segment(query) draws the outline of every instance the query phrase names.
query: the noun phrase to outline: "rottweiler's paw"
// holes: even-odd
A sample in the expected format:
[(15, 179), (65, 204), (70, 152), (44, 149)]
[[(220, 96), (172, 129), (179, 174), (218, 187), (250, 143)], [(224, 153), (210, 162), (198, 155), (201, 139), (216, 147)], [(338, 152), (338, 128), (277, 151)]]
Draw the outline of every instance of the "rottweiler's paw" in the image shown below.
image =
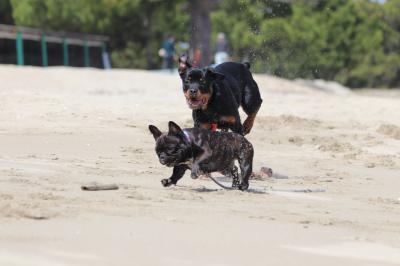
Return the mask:
[(164, 187), (167, 187), (172, 185), (174, 183), (169, 179), (162, 179), (161, 182)]

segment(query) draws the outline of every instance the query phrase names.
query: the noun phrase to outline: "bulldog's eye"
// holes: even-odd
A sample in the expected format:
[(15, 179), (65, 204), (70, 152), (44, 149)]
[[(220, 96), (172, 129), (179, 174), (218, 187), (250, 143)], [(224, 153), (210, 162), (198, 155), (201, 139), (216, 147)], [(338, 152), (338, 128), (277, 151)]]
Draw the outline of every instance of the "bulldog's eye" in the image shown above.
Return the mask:
[(180, 150), (179, 147), (175, 146), (177, 147), (174, 147), (174, 148), (170, 150), (170, 154), (172, 155), (176, 155), (179, 154)]

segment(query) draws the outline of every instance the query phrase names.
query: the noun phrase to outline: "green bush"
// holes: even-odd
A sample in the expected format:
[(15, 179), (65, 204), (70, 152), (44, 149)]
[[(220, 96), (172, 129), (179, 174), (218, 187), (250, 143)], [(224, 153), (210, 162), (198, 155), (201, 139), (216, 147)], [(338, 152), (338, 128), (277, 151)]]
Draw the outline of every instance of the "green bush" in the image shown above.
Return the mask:
[[(288, 78), (319, 78), (338, 81), (350, 87), (395, 87), (400, 85), (400, 0), (388, 0), (383, 4), (367, 0), (303, 0), (289, 1), (267, 0), (232, 0), (219, 1), (219, 5), (211, 12), (212, 28), (212, 39), (214, 43), (218, 32), (225, 32), (230, 45), (230, 55), (234, 61), (251, 61), (253, 71), (272, 74)], [(160, 67), (161, 60), (157, 53), (166, 34), (173, 34), (178, 41), (189, 41), (189, 17), (187, 13), (188, 2), (184, 0), (68, 0), (10, 0), (13, 8), (13, 18), (16, 24), (58, 30), (75, 31), (106, 34), (111, 37), (110, 47), (113, 66), (117, 67), (150, 69)]]
[[(339, 0), (293, 1), (289, 9), (286, 5), (272, 5), (270, 1), (263, 2), (250, 0), (235, 0), (233, 1), (224, 1), (220, 9), (212, 14), (213, 23), (216, 31), (222, 31), (226, 33), (231, 44), (233, 58), (250, 60), (256, 71), (269, 73), (288, 78), (321, 78), (329, 80), (336, 80), (350, 87), (388, 87), (400, 85), (400, 15), (400, 0), (388, 0), (384, 5), (364, 0), (355, 1)], [(233, 16), (235, 12), (240, 14)]]

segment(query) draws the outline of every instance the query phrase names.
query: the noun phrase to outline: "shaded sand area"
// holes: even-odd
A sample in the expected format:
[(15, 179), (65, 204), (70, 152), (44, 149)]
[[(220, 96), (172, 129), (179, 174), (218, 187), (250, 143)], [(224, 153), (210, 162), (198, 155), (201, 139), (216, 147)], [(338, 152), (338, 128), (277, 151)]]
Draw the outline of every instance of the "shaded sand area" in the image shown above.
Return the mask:
[[(171, 174), (171, 169), (159, 165), (154, 150), (154, 141), (147, 128), (150, 122), (165, 130), (170, 119), (184, 126), (191, 126), (191, 114), (182, 95), (178, 75), (142, 71), (120, 70), (105, 71), (89, 69), (39, 68), (0, 66), (0, 265), (85, 265), (308, 265), (400, 265), (400, 94), (389, 92), (340, 93), (322, 92), (307, 86), (269, 76), (256, 76), (264, 101), (252, 132), (248, 137), (255, 147), (254, 169), (270, 166), (276, 173), (290, 177), (286, 179), (266, 178), (251, 180), (251, 192), (223, 191), (208, 179), (191, 180), (188, 172), (177, 187), (163, 188), (159, 181)], [(94, 192), (82, 191), (79, 187), (92, 182), (119, 185), (119, 190)], [(292, 189), (323, 189), (327, 191), (316, 193), (293, 193)]]

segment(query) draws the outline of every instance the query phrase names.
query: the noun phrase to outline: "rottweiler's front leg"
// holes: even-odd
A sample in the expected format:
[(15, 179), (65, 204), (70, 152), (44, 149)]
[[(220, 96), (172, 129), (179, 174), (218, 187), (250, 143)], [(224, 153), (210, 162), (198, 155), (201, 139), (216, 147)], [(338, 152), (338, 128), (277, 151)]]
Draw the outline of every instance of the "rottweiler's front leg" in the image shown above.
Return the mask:
[(244, 134), (244, 130), (242, 125), (240, 119), (239, 113), (236, 111), (237, 112), (233, 115), (226, 115), (220, 116), (218, 126), (222, 129), (231, 129), (233, 133), (234, 132), (242, 135)]
[(162, 179), (161, 182), (164, 187), (167, 187), (172, 185), (176, 185), (177, 181), (182, 178), (186, 170), (189, 169), (187, 165), (178, 165), (173, 168), (173, 172), (171, 177), (167, 179)]
[(244, 134), (244, 129), (241, 123), (240, 124), (240, 119), (238, 122), (231, 126), (231, 130), (236, 133), (241, 134), (239, 135), (244, 135), (245, 133)]
[(209, 120), (207, 118), (201, 111), (197, 110), (193, 110), (192, 112), (192, 116), (194, 123), (194, 127), (208, 129), (212, 128), (211, 127), (211, 123), (207, 121)]
[(214, 121), (212, 118), (205, 114), (200, 110), (193, 110), (192, 115), (194, 123), (194, 127), (199, 128), (205, 129), (213, 131), (216, 131), (218, 126), (217, 121)]
[(252, 113), (254, 114), (249, 114), (245, 121), (244, 121), (243, 125), (244, 131), (244, 135), (247, 135), (251, 130), (253, 126), (255, 118), (257, 113)]
[(209, 130), (212, 130), (212, 124), (208, 122), (204, 122), (206, 123), (200, 123), (199, 126), (201, 128)]

